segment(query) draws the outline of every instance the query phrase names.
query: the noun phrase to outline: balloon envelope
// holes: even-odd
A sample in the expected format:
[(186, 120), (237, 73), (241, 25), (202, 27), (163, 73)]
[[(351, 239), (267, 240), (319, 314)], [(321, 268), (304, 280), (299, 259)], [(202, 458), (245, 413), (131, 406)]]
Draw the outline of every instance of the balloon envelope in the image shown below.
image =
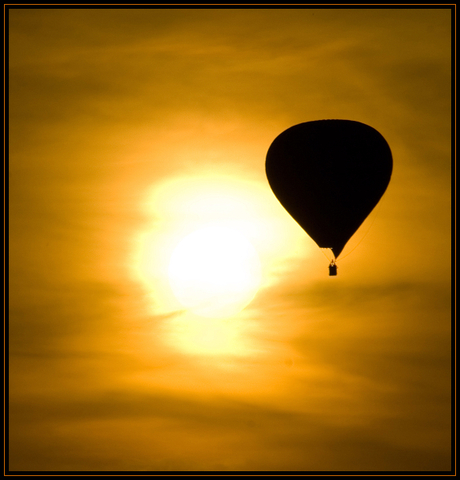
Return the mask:
[(266, 164), (266, 172), (269, 183), (274, 193), (282, 205), (321, 248), (330, 248), (337, 259), (345, 245), (379, 201), (385, 191), (390, 180), (393, 165), (391, 151), (386, 141), (381, 134), (371, 127), (359, 122), (347, 120), (319, 120), (299, 124), (287, 129), (274, 140), (267, 153)]

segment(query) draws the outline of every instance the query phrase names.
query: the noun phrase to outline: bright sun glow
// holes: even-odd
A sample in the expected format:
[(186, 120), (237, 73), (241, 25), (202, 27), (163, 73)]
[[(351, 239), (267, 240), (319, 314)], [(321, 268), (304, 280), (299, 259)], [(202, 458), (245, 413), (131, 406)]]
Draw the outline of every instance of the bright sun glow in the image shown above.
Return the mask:
[(151, 306), (151, 314), (164, 318), (164, 340), (183, 351), (200, 355), (243, 355), (253, 348), (247, 340), (248, 313), (247, 308), (259, 290), (276, 283), (293, 258), (309, 255), (308, 238), (300, 227), (294, 222), (277, 201), (267, 184), (244, 180), (235, 177), (204, 173), (198, 177), (172, 179), (154, 187), (146, 195), (142, 207), (147, 219), (151, 219), (135, 239), (132, 263), (134, 276), (144, 287)]
[(178, 245), (173, 252), (169, 266), (169, 278), (172, 289), (178, 300), (189, 310), (201, 316), (219, 318), (232, 316), (240, 311), (251, 301), (260, 285), (261, 275), (260, 262), (256, 250), (246, 238), (236, 230), (225, 227), (212, 226), (197, 230), (184, 238)]

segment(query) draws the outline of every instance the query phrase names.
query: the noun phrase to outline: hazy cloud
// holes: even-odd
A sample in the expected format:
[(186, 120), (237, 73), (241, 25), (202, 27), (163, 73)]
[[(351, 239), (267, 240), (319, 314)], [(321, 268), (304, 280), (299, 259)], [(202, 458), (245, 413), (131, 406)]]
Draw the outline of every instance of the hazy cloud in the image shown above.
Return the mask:
[[(10, 467), (15, 470), (59, 471), (112, 470), (157, 471), (217, 470), (278, 471), (434, 471), (450, 469), (451, 263), (451, 79), (450, 9), (268, 9), (13, 9), (9, 10), (9, 279)], [(351, 118), (379, 129), (390, 144), (394, 159), (393, 178), (377, 212), (350, 243), (340, 261), (338, 278), (327, 277), (327, 260), (307, 236), (302, 250), (280, 261), (249, 307), (226, 325), (245, 348), (221, 355), (200, 350), (193, 336), (187, 335), (186, 313), (178, 308), (157, 312), (158, 291), (149, 291), (133, 271), (135, 237), (143, 231), (159, 232), (163, 217), (143, 211), (146, 193), (166, 180), (213, 171), (246, 176), (268, 190), (263, 164), (269, 144), (285, 127), (319, 118)]]

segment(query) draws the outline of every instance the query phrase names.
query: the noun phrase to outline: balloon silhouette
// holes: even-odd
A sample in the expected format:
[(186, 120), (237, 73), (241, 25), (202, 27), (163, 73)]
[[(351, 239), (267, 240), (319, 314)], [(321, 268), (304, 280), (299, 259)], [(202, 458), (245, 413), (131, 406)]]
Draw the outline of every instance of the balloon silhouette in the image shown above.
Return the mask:
[(266, 164), (266, 173), (270, 186), (278, 200), (299, 224), (321, 248), (331, 248), (334, 257), (330, 267), (330, 275), (336, 275), (335, 260), (341, 253), (345, 245), (379, 201), (386, 189), (392, 173), (392, 157), (390, 148), (381, 134), (371, 127), (359, 122), (347, 120), (319, 120), (299, 124), (285, 130), (273, 141), (267, 153)]

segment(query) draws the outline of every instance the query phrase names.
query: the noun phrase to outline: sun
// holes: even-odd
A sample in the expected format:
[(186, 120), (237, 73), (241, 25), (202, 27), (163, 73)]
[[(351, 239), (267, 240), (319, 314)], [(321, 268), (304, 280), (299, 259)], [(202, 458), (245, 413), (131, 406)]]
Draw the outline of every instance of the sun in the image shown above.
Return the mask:
[(285, 267), (287, 260), (308, 254), (305, 232), (289, 217), (266, 185), (258, 182), (212, 173), (203, 174), (196, 177), (176, 177), (155, 186), (146, 191), (141, 207), (147, 221), (143, 230), (138, 232), (133, 239), (133, 251), (130, 261), (133, 276), (144, 288), (151, 312), (155, 315), (165, 315), (182, 310), (208, 317), (214, 315), (225, 317), (246, 307), (259, 289), (265, 289), (278, 281), (279, 276)]
[(199, 229), (183, 238), (175, 248), (171, 256), (168, 271), (169, 280), (173, 293), (179, 301), (187, 310), (204, 317), (223, 318), (235, 315), (248, 305), (254, 297), (260, 285), (261, 279), (261, 267), (259, 257), (254, 247), (246, 237), (235, 229), (221, 226), (209, 226)]
[(220, 356), (254, 354), (259, 307), (253, 301), (258, 294), (278, 283), (285, 270), (295, 259), (304, 257), (309, 251), (304, 231), (288, 216), (267, 185), (257, 180), (244, 179), (224, 173), (202, 171), (199, 175), (174, 177), (154, 185), (145, 192), (140, 207), (145, 219), (144, 228), (133, 235), (133, 249), (128, 262), (132, 278), (141, 283), (147, 314), (162, 324), (155, 332), (169, 346), (191, 355)]

